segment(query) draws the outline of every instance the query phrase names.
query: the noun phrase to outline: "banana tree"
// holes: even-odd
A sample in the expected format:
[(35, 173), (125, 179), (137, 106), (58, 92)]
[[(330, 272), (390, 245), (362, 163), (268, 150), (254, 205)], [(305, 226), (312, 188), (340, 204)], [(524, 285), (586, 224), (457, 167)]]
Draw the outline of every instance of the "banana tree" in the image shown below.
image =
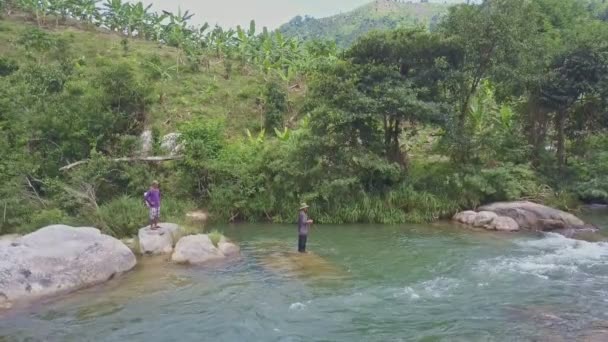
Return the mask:
[(123, 4), (122, 0), (106, 0), (106, 3), (103, 4), (104, 10), (104, 24), (113, 31), (117, 31), (118, 30), (123, 31), (125, 27), (125, 17), (124, 13), (125, 7), (129, 4)]
[(162, 24), (168, 16), (165, 14), (152, 13), (148, 19), (146, 33), (146, 39), (152, 39), (156, 41), (161, 41), (163, 33), (165, 29), (165, 25)]
[(76, 18), (84, 22), (95, 24), (97, 24), (100, 18), (99, 13), (97, 5), (101, 0), (73, 0), (73, 13)]
[(189, 11), (183, 12), (183, 14), (179, 7), (177, 14), (171, 12), (163, 11), (164, 14), (168, 17), (170, 22), (166, 27), (163, 39), (165, 43), (178, 48), (178, 52), (176, 56), (176, 68), (178, 74), (179, 72), (179, 66), (181, 63), (181, 59), (182, 53), (189, 39), (192, 34), (192, 30), (188, 28), (188, 21), (192, 18), (194, 14), (190, 14)]
[(143, 38), (147, 37), (147, 24), (150, 19), (150, 15), (149, 11), (152, 6), (152, 3), (145, 7), (142, 2), (139, 2), (134, 5), (130, 5), (129, 15), (129, 21), (132, 25), (130, 28), (131, 32), (136, 31), (138, 37)]
[(53, 0), (51, 3), (50, 11), (52, 12), (55, 17), (55, 22), (57, 27), (59, 25), (59, 21), (60, 19), (64, 22), (65, 22), (70, 13), (71, 5), (71, 1), (69, 0)]
[(38, 26), (41, 26), (41, 19), (42, 15), (41, 10), (40, 1), (36, 0), (19, 0), (18, 5), (18, 7), (22, 9), (27, 12), (35, 14), (34, 15), (34, 19), (35, 19)]

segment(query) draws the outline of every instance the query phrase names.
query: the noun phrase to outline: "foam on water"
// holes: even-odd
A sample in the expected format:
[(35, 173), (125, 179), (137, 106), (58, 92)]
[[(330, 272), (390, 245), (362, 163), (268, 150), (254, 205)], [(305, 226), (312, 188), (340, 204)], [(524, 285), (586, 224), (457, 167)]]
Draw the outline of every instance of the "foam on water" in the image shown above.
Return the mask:
[(451, 291), (452, 291), (460, 285), (460, 281), (454, 278), (438, 277), (433, 279), (410, 286), (404, 288), (394, 295), (396, 297), (405, 297), (413, 300), (424, 299), (436, 299), (449, 296)]
[(306, 305), (300, 302), (295, 302), (297, 303), (292, 303), (289, 308), (289, 310), (302, 310), (306, 308)]
[(477, 269), (492, 274), (498, 274), (506, 272), (515, 272), (533, 275), (545, 279), (556, 273), (569, 273), (584, 272), (587, 268), (608, 265), (608, 242), (590, 242), (571, 239), (558, 234), (548, 233), (543, 239), (520, 241), (516, 242), (523, 256), (503, 256), (479, 262)]

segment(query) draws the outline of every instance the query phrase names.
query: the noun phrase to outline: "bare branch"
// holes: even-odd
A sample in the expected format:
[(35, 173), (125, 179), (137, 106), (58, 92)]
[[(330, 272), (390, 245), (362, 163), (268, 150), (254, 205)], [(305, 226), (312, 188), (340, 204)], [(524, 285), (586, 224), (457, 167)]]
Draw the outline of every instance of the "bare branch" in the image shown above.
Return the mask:
[[(161, 162), (178, 160), (183, 159), (183, 156), (179, 155), (175, 156), (163, 156), (141, 157), (126, 157), (110, 159), (110, 161), (115, 162), (150, 162), (152, 163), (157, 162)], [(67, 171), (78, 166), (88, 163), (91, 160), (88, 159), (75, 162), (60, 168), (59, 171)]]

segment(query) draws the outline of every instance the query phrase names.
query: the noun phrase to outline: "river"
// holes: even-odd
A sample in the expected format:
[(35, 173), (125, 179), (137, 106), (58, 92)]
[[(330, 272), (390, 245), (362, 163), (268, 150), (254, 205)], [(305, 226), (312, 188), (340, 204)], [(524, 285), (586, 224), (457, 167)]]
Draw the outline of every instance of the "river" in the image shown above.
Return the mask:
[[(270, 225), (246, 225), (223, 227), (223, 232), (242, 246), (242, 258), (227, 263), (200, 268), (169, 265), (161, 258), (144, 258), (134, 271), (109, 283), (24, 309), (14, 310), (0, 317), (0, 341), (364, 341), (569, 341), (608, 336), (608, 243), (578, 241), (550, 234), (544, 236), (474, 232), (446, 223), (424, 225), (379, 226), (369, 225), (320, 226), (314, 227), (309, 240), (310, 255), (300, 256), (293, 252), (296, 243), (294, 226)], [(597, 224), (608, 223), (607, 214), (590, 217)]]

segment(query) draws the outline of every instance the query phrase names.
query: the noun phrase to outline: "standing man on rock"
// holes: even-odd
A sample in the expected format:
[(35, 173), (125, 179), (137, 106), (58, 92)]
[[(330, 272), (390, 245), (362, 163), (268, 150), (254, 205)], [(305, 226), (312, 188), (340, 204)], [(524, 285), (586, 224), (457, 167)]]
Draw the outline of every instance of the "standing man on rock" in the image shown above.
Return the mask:
[(306, 253), (306, 248), (307, 238), (309, 231), (310, 226), (314, 221), (309, 219), (307, 214), (309, 206), (305, 203), (302, 203), (299, 210), (298, 229), (298, 252), (302, 253)]
[(161, 194), (159, 188), (159, 181), (153, 181), (151, 187), (144, 195), (144, 201), (149, 210), (150, 229), (155, 230), (160, 229), (159, 222), (160, 216)]

